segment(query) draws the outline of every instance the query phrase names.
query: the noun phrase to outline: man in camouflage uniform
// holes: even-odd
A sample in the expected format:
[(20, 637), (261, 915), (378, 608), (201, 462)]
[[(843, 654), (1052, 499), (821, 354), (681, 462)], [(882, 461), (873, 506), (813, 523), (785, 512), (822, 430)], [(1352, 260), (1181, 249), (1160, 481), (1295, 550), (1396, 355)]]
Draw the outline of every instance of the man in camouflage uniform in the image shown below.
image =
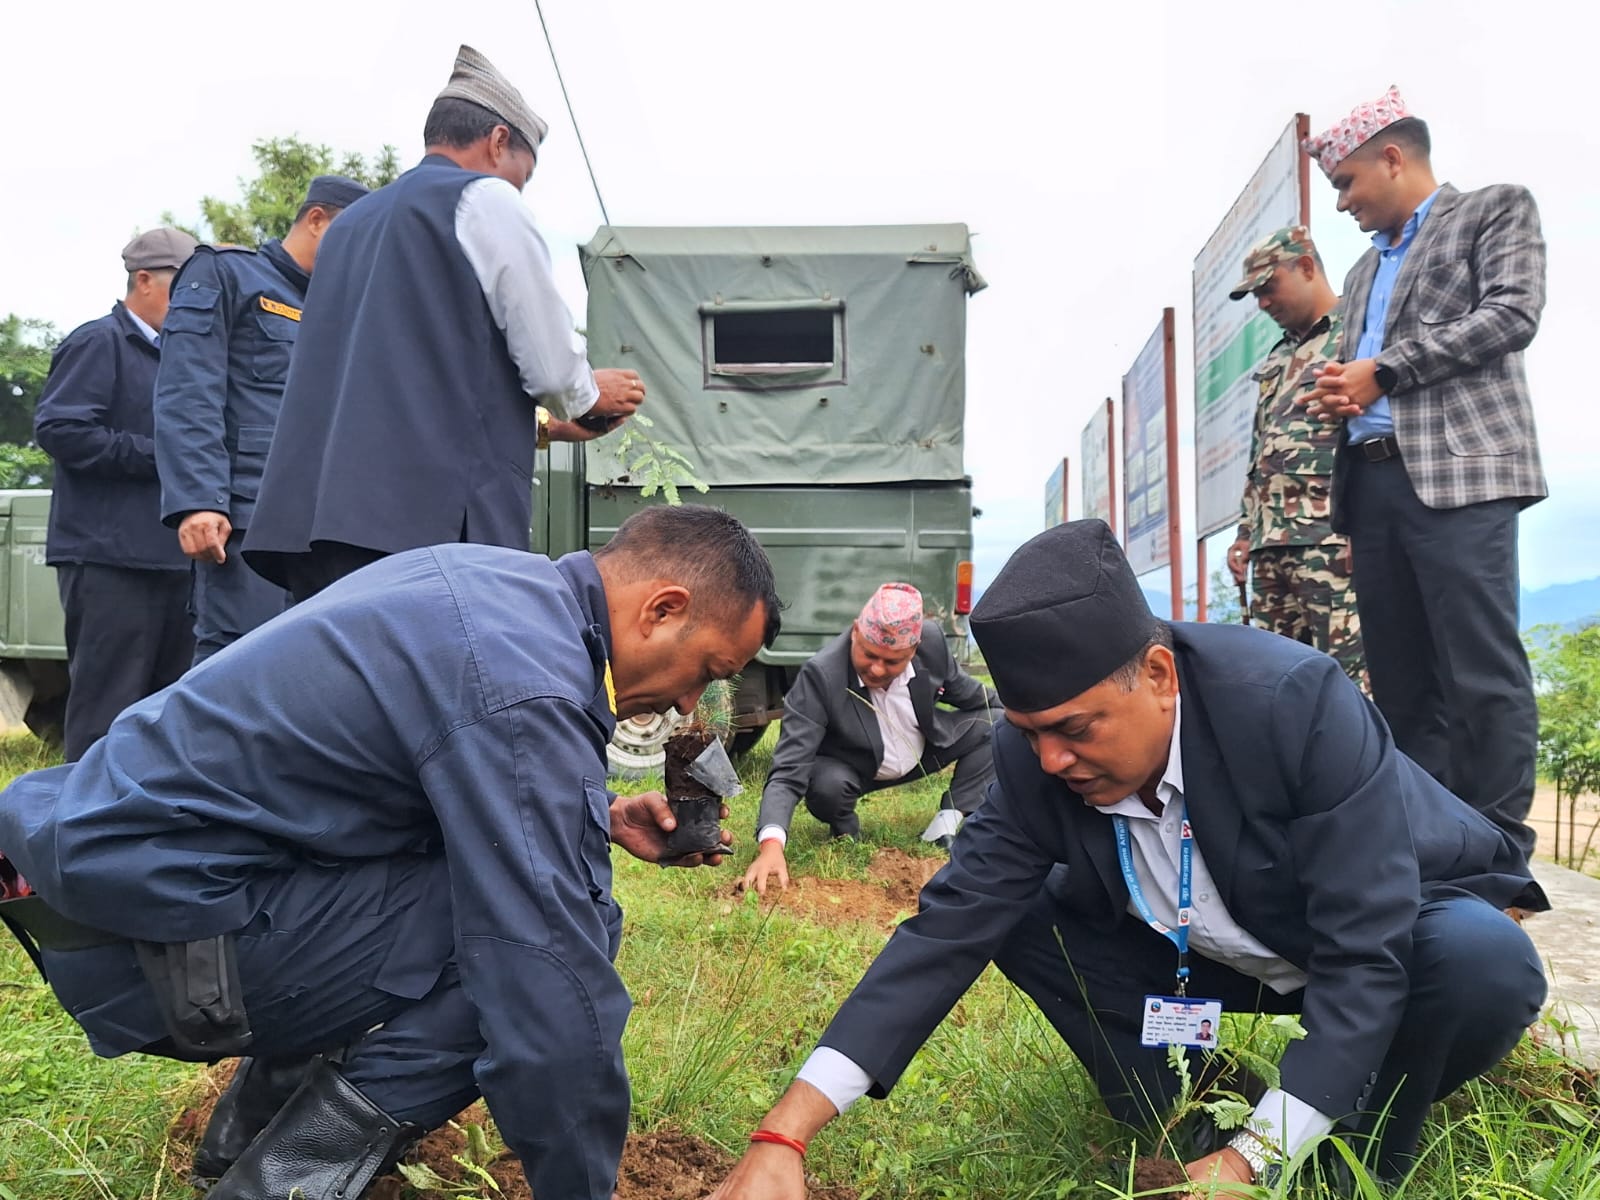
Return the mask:
[(1252, 615), (1257, 625), (1332, 654), (1355, 682), (1367, 688), (1348, 543), (1330, 527), (1330, 485), (1337, 439), (1337, 429), (1315, 419), (1296, 403), (1314, 388), (1316, 368), (1337, 358), (1341, 328), (1339, 305), (1305, 225), (1282, 228), (1255, 245), (1246, 258), (1243, 278), (1229, 294), (1236, 301), (1248, 295), (1286, 331), (1254, 374), (1259, 396), (1238, 536), (1228, 552), (1228, 565), (1236, 581), (1244, 583), (1249, 569), (1254, 569)]

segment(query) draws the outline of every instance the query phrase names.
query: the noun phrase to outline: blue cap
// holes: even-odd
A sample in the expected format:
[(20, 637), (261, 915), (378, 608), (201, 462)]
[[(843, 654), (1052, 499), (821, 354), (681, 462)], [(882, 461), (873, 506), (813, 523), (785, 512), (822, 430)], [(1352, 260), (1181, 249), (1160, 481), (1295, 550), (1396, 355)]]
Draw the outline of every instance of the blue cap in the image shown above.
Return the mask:
[(369, 189), (358, 181), (339, 175), (319, 175), (311, 181), (305, 199), (305, 203), (340, 209), (347, 207), (368, 193)]

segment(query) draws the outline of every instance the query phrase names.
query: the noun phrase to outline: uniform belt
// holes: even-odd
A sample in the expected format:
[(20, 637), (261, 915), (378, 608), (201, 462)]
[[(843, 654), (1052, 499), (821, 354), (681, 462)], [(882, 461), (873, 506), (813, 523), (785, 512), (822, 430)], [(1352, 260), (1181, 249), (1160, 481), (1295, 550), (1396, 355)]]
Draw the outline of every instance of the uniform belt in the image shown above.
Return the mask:
[(1358, 443), (1355, 449), (1370, 462), (1383, 462), (1400, 456), (1400, 448), (1396, 437), (1390, 435)]

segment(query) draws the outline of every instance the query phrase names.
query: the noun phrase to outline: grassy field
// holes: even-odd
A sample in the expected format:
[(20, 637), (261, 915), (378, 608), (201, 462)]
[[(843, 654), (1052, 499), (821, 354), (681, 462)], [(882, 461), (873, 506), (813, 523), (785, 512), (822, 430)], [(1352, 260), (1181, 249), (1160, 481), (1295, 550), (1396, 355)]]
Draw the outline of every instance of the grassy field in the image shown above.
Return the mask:
[[(887, 934), (880, 923), (843, 920), (827, 910), (828, 891), (871, 895), (873, 851), (888, 846), (917, 857), (937, 854), (917, 839), (943, 784), (934, 780), (870, 798), (862, 808), (864, 844), (829, 845), (809, 817), (798, 817), (791, 841), (791, 870), (823, 887), (821, 907), (764, 907), (731, 887), (749, 856), (755, 798), (770, 755), (771, 735), (740, 767), (748, 785), (731, 825), (742, 845), (735, 861), (717, 870), (662, 871), (616, 855), (616, 891), (627, 911), (627, 935), (619, 966), (637, 1003), (626, 1037), (637, 1129), (677, 1128), (737, 1153), (752, 1125), (788, 1080)], [(863, 1197), (1112, 1200), (1128, 1196), (1126, 1138), (1104, 1116), (1073, 1059), (1027, 1001), (990, 968), (935, 1034), (887, 1102), (864, 1102), (817, 1139), (808, 1158), (821, 1180), (855, 1186)], [(155, 1200), (194, 1195), (168, 1167), (163, 1154), (167, 1127), (196, 1092), (197, 1069), (153, 1060), (97, 1061), (16, 948), (0, 944), (0, 1200)], [(1528, 1039), (1505, 1066), (1436, 1109), (1423, 1168), (1394, 1195), (1404, 1200), (1600, 1200), (1600, 1142), (1593, 1094), (1575, 1095), (1571, 1070)], [(38, 751), (26, 741), (0, 746), (0, 779), (41, 764)], [(1260, 1033), (1242, 1022), (1227, 1031), (1236, 1040)], [(1311, 1186), (1260, 1194), (1312, 1197)]]

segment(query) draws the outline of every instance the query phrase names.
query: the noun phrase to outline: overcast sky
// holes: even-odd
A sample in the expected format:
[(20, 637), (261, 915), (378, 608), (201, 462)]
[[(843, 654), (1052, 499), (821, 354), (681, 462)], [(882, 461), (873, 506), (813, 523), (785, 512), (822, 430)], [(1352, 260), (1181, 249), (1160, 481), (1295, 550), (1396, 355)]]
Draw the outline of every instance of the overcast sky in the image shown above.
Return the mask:
[[(744, 0), (545, 0), (545, 11), (611, 218), (617, 224), (817, 224), (965, 221), (990, 288), (970, 301), (967, 464), (983, 516), (976, 524), (980, 586), (1019, 543), (1042, 528), (1045, 479), (1132, 362), (1168, 304), (1176, 308), (1186, 543), (1193, 533), (1191, 283), (1192, 260), (1294, 112), (1307, 111), (1316, 131), (1394, 82), (1433, 129), (1437, 174), (1465, 189), (1503, 180), (1528, 185), (1539, 201), (1550, 255), (1549, 302), (1528, 362), (1552, 497), (1522, 518), (1522, 581), (1531, 588), (1600, 574), (1600, 478), (1594, 448), (1596, 306), (1588, 289), (1600, 274), (1600, 212), (1593, 91), (1595, 14), (1584, 5), (1422, 2), (1321, 9), (1250, 3), (1075, 5), (827, 0), (775, 5)], [(11, 233), (0, 281), (0, 308), (73, 326), (102, 313), (122, 290), (117, 250), (167, 208), (194, 220), (201, 194), (236, 195), (253, 139), (290, 134), (366, 153), (393, 142), (408, 165), (420, 155), (420, 123), (462, 40), (488, 54), (552, 126), (528, 199), (548, 236), (572, 310), (581, 321), (585, 298), (575, 250), (601, 220), (530, 0), (458, 0), (437, 10), (361, 3), (232, 12), (192, 0), (169, 0), (156, 9), (107, 3), (9, 6), (0, 101), (14, 140), (0, 173), (0, 216)], [(1366, 243), (1314, 171), (1313, 229), (1337, 284)]]

